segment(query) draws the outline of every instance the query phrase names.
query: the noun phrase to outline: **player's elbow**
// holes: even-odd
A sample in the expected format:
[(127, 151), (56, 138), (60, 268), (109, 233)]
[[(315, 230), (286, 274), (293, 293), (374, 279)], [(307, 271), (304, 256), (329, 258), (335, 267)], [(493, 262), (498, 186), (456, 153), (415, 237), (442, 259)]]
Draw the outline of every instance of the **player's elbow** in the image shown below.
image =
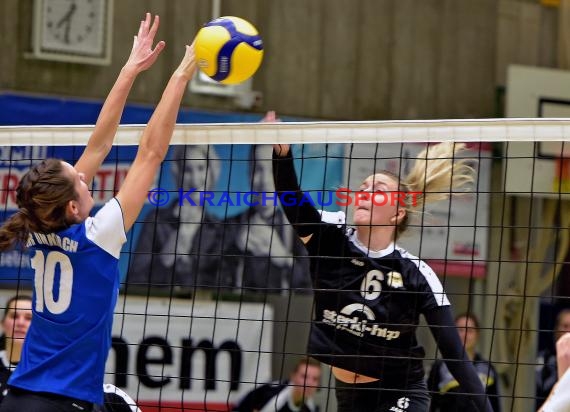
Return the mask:
[(160, 145), (156, 145), (151, 142), (147, 141), (145, 145), (141, 143), (137, 153), (137, 157), (139, 157), (146, 163), (152, 164), (157, 163), (161, 163), (164, 159), (168, 151), (168, 146)]
[(138, 163), (142, 164), (146, 167), (151, 168), (153, 167), (157, 169), (162, 162), (164, 158), (166, 153), (159, 150), (153, 149), (155, 148), (149, 147), (144, 149), (140, 147), (135, 160)]

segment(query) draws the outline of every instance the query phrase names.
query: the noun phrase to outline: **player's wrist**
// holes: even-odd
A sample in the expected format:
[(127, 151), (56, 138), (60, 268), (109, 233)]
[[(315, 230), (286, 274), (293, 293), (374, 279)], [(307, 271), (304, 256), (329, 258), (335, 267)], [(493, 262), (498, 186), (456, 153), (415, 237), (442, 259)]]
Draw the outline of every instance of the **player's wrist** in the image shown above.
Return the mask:
[(129, 78), (133, 79), (137, 77), (140, 72), (135, 65), (127, 63), (122, 68), (120, 74), (120, 76)]
[(173, 81), (186, 83), (190, 81), (192, 77), (192, 76), (188, 74), (188, 73), (181, 69), (177, 69), (173, 74), (171, 78)]

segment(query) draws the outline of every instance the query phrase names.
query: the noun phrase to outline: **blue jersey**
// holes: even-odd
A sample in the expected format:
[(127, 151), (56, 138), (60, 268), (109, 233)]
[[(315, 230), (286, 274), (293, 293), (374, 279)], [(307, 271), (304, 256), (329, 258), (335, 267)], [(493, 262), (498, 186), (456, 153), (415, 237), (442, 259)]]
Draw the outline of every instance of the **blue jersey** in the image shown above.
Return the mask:
[(106, 361), (110, 347), (113, 315), (119, 288), (118, 262), (121, 248), (126, 240), (121, 209), (117, 199), (112, 199), (93, 217), (59, 232), (45, 235), (32, 233), (27, 244), (31, 252), (31, 265), (34, 270), (33, 317), (24, 345), (21, 360), (9, 381), (10, 385), (32, 391), (54, 393), (98, 404), (103, 402), (103, 381)]

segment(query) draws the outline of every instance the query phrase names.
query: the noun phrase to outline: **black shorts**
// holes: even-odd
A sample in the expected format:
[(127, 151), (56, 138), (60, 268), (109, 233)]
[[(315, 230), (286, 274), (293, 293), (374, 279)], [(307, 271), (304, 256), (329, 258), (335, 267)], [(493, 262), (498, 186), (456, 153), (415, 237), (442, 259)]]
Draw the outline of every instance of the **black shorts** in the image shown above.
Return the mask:
[(91, 412), (93, 408), (93, 404), (82, 400), (75, 399), (61, 395), (42, 392), (33, 392), (14, 387), (10, 387), (6, 396), (0, 405), (0, 412), (21, 412), (25, 411), (42, 412)]
[(430, 397), (427, 390), (427, 384), (423, 381), (419, 381), (402, 389), (381, 387), (380, 381), (361, 384), (355, 384), (347, 383), (336, 380), (336, 388), (337, 412), (425, 412), (429, 410), (430, 402)]

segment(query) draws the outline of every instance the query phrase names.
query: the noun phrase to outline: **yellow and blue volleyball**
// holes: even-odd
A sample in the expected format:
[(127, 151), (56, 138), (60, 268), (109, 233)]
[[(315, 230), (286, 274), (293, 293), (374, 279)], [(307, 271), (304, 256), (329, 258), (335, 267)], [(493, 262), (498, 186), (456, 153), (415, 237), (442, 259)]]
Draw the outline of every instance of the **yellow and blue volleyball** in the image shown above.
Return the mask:
[(225, 84), (238, 84), (248, 79), (256, 72), (260, 65), (263, 57), (263, 42), (256, 28), (249, 22), (241, 18), (232, 16), (224, 16), (211, 21), (201, 28), (196, 37), (195, 52), (199, 68), (208, 76), (218, 82)]

